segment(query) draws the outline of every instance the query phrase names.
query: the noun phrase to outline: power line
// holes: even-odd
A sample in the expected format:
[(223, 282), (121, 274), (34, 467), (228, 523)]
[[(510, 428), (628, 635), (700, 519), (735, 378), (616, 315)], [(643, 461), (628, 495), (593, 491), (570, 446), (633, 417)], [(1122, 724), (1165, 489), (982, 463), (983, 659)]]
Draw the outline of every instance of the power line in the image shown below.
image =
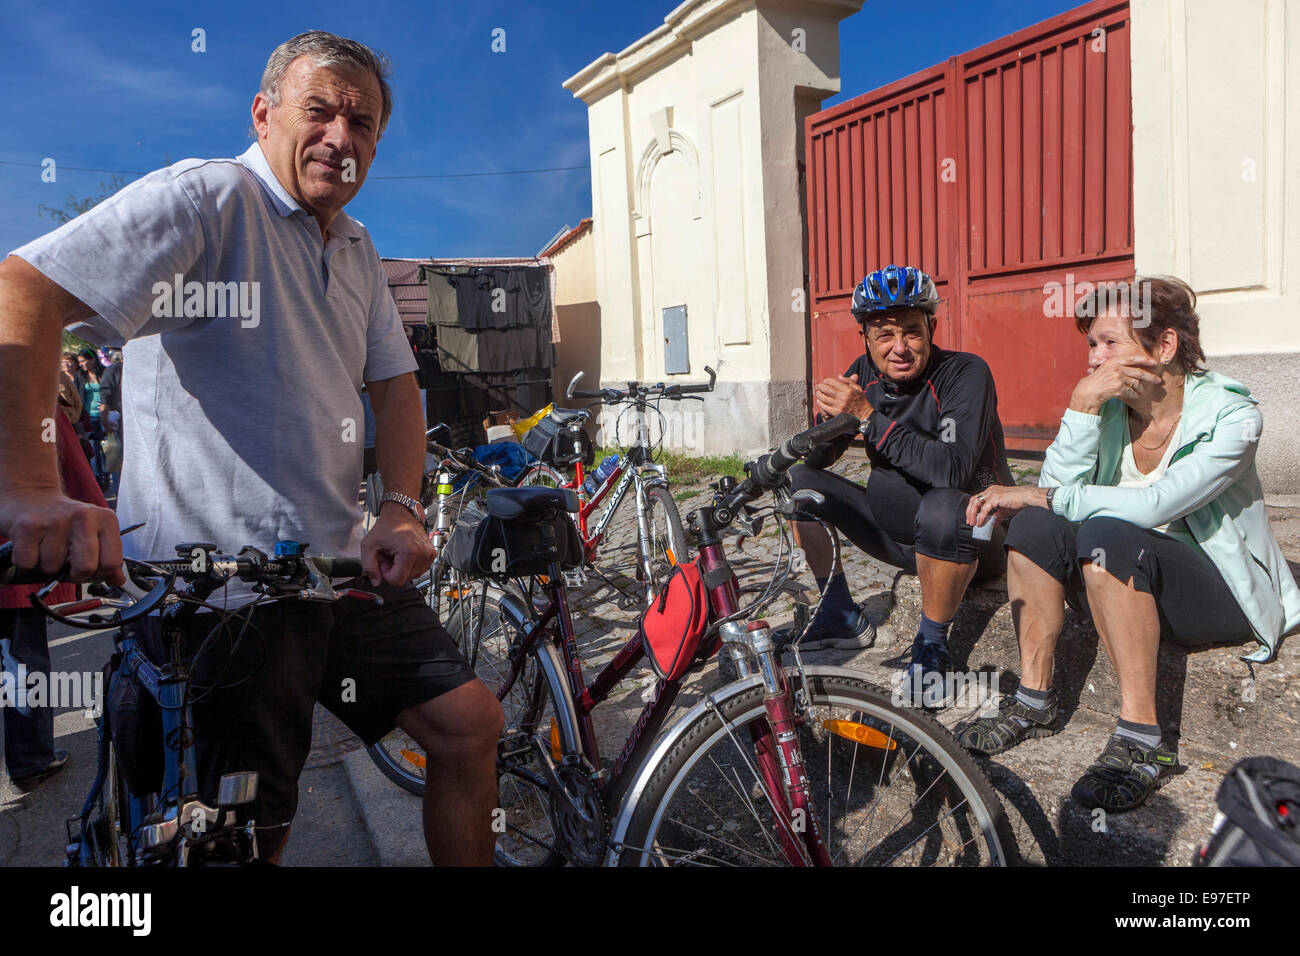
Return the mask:
[[(486, 172), (428, 174), (412, 174), (377, 176), (368, 176), (366, 180), (407, 180), (469, 178), (507, 176), (589, 170), (590, 164), (581, 165)], [(130, 175), (145, 175), (148, 171), (84, 167), (57, 165), (57, 169), (63, 170)], [(0, 165), (29, 168), (44, 168), (44, 164), (7, 161), (0, 161)]]

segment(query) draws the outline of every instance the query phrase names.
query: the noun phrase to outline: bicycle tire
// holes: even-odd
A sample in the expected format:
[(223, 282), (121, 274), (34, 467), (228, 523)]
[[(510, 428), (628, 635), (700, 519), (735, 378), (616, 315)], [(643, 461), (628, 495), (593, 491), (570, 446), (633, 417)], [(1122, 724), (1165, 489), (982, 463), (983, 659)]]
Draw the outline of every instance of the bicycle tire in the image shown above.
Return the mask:
[(71, 865), (100, 868), (127, 866), (132, 855), (131, 848), (123, 843), (128, 841), (126, 801), (130, 798), (121, 770), (117, 763), (115, 750), (110, 741), (106, 757), (107, 765), (103, 784), (80, 835), (82, 841), (89, 841), (89, 847), (83, 859), (79, 846), (77, 863)]
[[(527, 758), (498, 757), (498, 813), (493, 824), (499, 824), (494, 859), (497, 866), (553, 867), (565, 863), (565, 855), (556, 847), (559, 831), (554, 821), (551, 790), (528, 781), (528, 775), (540, 777), (540, 772), (526, 766)], [(496, 696), (510, 672), (509, 649), (515, 637), (500, 612), (501, 590), (493, 588), (481, 602), (475, 601), (472, 614), (459, 616), (448, 630), (467, 647), (477, 675)], [(537, 662), (536, 655), (531, 653), (520, 675), (501, 702), (505, 716), (504, 741), (514, 736), (516, 742), (528, 741), (532, 747), (550, 746), (554, 694)], [(455, 633), (465, 627), (473, 628), (473, 634)]]
[(518, 487), (531, 486), (554, 487), (569, 487), (573, 480), (553, 467), (543, 463), (539, 463), (526, 470), (520, 478), (517, 484)]
[[(863, 680), (808, 667), (804, 670), (812, 701), (800, 731), (800, 746), (822, 834), (833, 859), (839, 866), (864, 824), (871, 822), (881, 804), (869, 812), (851, 801), (854, 776), (860, 765), (864, 778), (880, 770), (874, 789), (884, 795), (906, 771), (922, 794), (905, 810), (920, 826), (927, 819), (914, 811), (947, 774), (951, 782), (936, 798), (955, 790), (963, 799), (888, 859), (884, 858), (903, 838), (887, 843), (897, 826), (882, 841), (883, 850), (873, 862), (874, 847), (861, 854), (856, 864), (893, 864), (904, 851), (938, 827), (944, 827), (922, 845), (922, 862), (971, 863), (975, 857), (966, 849), (976, 836), (951, 851), (949, 834), (964, 835), (961, 821), (942, 825), (966, 804), (979, 831), (976, 850), (984, 865), (1013, 865), (1019, 860), (1014, 836), (1001, 803), (980, 768), (943, 726), (920, 710), (892, 705), (888, 693)], [(718, 758), (729, 764), (727, 748), (748, 759), (748, 772), (755, 781), (752, 745), (745, 730), (765, 715), (761, 683), (729, 696), (714, 694), (718, 707), (704, 710), (682, 734), (647, 781), (632, 811), (618, 865), (656, 865), (674, 862), (722, 864), (787, 863), (779, 848), (770, 811), (761, 806), (761, 788), (751, 787), (747, 798), (738, 768), (729, 776)], [(869, 747), (824, 730), (821, 714), (834, 712), (837, 707), (847, 720), (855, 712), (859, 723), (888, 734), (893, 747)], [(708, 808), (718, 818), (713, 830), (692, 825), (687, 809), (674, 811), (679, 794), (684, 808), (692, 801), (703, 804), (712, 786), (733, 801), (736, 811), (731, 817)], [(849, 787), (840, 816), (831, 817), (828, 793), (835, 776), (834, 753), (853, 747), (852, 759), (847, 768)], [(898, 772), (883, 786), (888, 768), (913, 746)], [(816, 746), (819, 728), (826, 743), (825, 767), (820, 766)], [(887, 797), (892, 810), (909, 803), (908, 795), (901, 792)], [(746, 840), (743, 848), (736, 844), (750, 833), (761, 833), (765, 847)], [(797, 672), (789, 667), (788, 676), (796, 690), (803, 685)], [(730, 793), (709, 779), (713, 775), (725, 781)], [(855, 828), (846, 834), (841, 831), (841, 820)], [(674, 847), (673, 841), (707, 845)], [(924, 758), (915, 760), (922, 746), (928, 748)], [(841, 778), (847, 756), (838, 762)]]
[[(469, 660), (473, 651), (462, 643), (461, 637), (471, 630), (463, 626), (454, 626), (458, 617), (477, 612), (479, 588), (486, 586), (483, 582), (470, 581), (448, 568), (438, 559), (428, 574), (417, 580), (417, 587), (439, 615), (439, 620)], [(381, 740), (367, 746), (367, 752), (380, 771), (391, 781), (412, 794), (422, 797), (425, 787), (426, 769), (425, 756), (416, 741), (399, 728), (395, 728)]]
[(648, 489), (646, 495), (646, 521), (651, 540), (639, 542), (643, 565), (647, 571), (645, 583), (648, 603), (664, 583), (672, 567), (688, 555), (685, 533), (676, 503), (667, 487), (657, 486)]

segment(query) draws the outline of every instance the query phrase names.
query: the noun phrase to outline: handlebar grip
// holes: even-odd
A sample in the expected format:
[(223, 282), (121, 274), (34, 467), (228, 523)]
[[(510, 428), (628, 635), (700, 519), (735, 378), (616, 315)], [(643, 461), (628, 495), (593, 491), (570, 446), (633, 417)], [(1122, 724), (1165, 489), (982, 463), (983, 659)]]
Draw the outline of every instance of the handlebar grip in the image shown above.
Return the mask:
[(835, 438), (859, 430), (861, 423), (857, 417), (846, 412), (830, 420), (799, 433), (786, 440), (778, 449), (756, 461), (752, 470), (753, 480), (762, 487), (775, 487), (787, 470), (806, 456), (818, 445)]
[(788, 448), (790, 452), (801, 459), (819, 444), (858, 430), (862, 424), (857, 417), (847, 413), (843, 413), (827, 421), (806, 430), (788, 439), (782, 449)]
[(15, 567), (12, 563), (13, 541), (8, 541), (0, 546), (0, 586), (40, 584), (44, 584), (53, 578), (64, 578), (70, 573), (70, 568), (66, 565), (55, 574), (51, 574), (41, 571), (39, 567), (30, 569), (22, 569)]
[(592, 392), (590, 391), (579, 391), (575, 390), (569, 397), (587, 399), (600, 399), (604, 397), (604, 393), (599, 391)]
[(362, 575), (362, 565), (360, 559), (320, 556), (310, 556), (313, 562), (325, 576), (332, 578), (354, 578)]

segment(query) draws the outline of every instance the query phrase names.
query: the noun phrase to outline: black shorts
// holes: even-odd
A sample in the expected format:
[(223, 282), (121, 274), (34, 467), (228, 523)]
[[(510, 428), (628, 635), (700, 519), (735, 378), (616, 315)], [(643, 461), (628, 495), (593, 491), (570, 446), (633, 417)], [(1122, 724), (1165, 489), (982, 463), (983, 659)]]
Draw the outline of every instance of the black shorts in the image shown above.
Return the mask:
[[(219, 627), (217, 614), (198, 614), (185, 636), (184, 655), (193, 661), (191, 691), (200, 795), (214, 801), (222, 773), (255, 770), (259, 775), (258, 796), (253, 808), (262, 854), (275, 849), (296, 812), (299, 776), (311, 748), (314, 703), (319, 701), (369, 746), (393, 729), (397, 715), (410, 707), (438, 697), (475, 678), (473, 670), (414, 586), (373, 588), (364, 578), (347, 584), (380, 594), (384, 605), (347, 598), (333, 604), (285, 600), (233, 613)], [(136, 631), (146, 652), (156, 661), (167, 659), (161, 647), (159, 618), (152, 616), (148, 632)]]
[(1067, 602), (1077, 611), (1090, 614), (1084, 575), (1104, 571), (1156, 599), (1163, 639), (1189, 647), (1227, 642), (1236, 643), (1251, 637), (1254, 631), (1216, 566), (1200, 549), (1174, 537), (1112, 517), (1096, 517), (1078, 524), (1043, 508), (1026, 508), (1011, 520), (1004, 547), (1016, 550), (1065, 586)]
[(995, 578), (1005, 571), (1005, 555), (1002, 545), (1005, 527), (996, 525), (989, 541), (975, 540), (964, 516), (970, 495), (959, 489), (926, 487), (910, 481), (897, 472), (881, 469), (873, 470), (865, 487), (829, 471), (796, 464), (789, 471), (792, 489), (813, 489), (825, 497), (824, 504), (802, 508), (828, 522), (860, 549), (881, 562), (916, 573), (916, 553), (943, 560), (966, 564), (979, 560), (975, 580)]

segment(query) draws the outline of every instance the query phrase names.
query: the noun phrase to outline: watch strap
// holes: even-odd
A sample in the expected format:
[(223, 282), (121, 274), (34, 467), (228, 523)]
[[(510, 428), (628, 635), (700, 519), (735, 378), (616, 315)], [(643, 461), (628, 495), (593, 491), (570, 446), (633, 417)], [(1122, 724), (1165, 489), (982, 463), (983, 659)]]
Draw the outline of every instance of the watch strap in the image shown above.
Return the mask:
[(425, 521), (425, 510), (418, 500), (402, 493), (393, 491), (385, 491), (381, 498), (381, 507), (384, 502), (392, 501), (406, 508), (422, 525)]

